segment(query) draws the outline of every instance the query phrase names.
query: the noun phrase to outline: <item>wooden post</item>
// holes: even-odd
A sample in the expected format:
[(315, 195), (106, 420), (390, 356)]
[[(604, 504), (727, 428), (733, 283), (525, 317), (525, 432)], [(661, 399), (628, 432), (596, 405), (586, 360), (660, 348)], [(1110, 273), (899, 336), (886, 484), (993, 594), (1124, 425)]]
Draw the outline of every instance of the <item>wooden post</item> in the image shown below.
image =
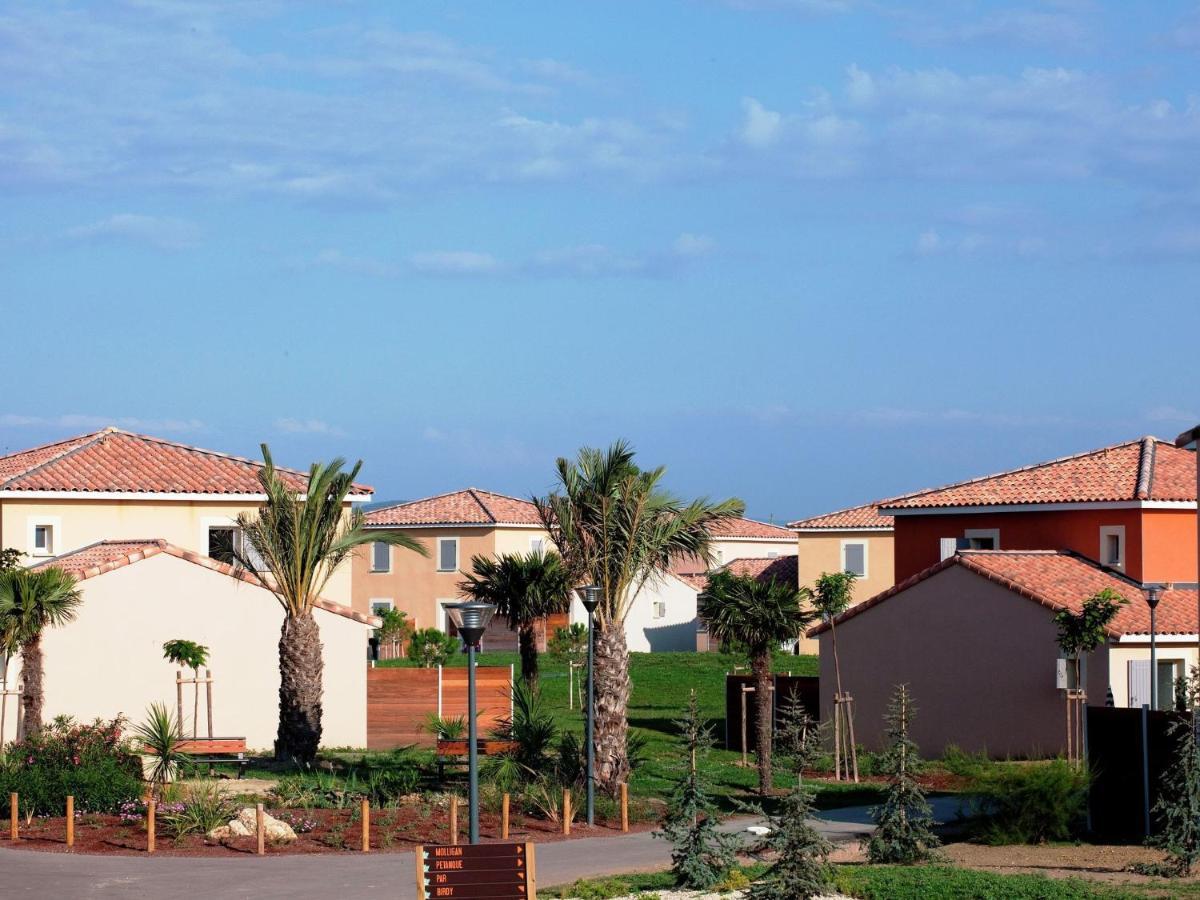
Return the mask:
[(835, 768), (835, 781), (841, 781), (841, 712), (841, 699), (840, 694), (835, 694), (834, 711), (834, 746)]
[(747, 718), (747, 692), (754, 690), (743, 685), (741, 687), (741, 733), (742, 755), (742, 767), (748, 767), (748, 741)]
[(501, 839), (506, 841), (509, 837), (509, 826), (510, 796), (507, 792), (502, 795), (501, 818)]
[(525, 845), (526, 851), (526, 897), (531, 899), (536, 897), (536, 867), (535, 844), (527, 841)]
[(449, 817), (450, 837), (450, 845), (458, 845), (458, 799), (456, 795), (450, 795)]
[(10, 839), (14, 842), (19, 840), (19, 794), (15, 792), (10, 794)]
[(628, 832), (629, 828), (628, 805), (628, 787), (627, 783), (621, 783), (620, 788), (621, 832)]
[(848, 742), (849, 744), (850, 758), (853, 769), (853, 779), (855, 783), (859, 783), (859, 774), (857, 760), (857, 750), (853, 716), (853, 698), (848, 694), (846, 695), (847, 705), (847, 720), (849, 736)]
[(183, 684), (182, 671), (178, 669), (176, 675), (177, 697), (177, 717), (180, 734), (183, 734), (184, 723), (182, 710)]
[(147, 852), (152, 855), (155, 851), (156, 837), (156, 802), (152, 797), (147, 804)]
[(265, 836), (264, 813), (264, 807), (261, 802), (256, 805), (256, 826), (257, 848), (257, 854), (261, 856), (265, 854)]
[(213, 740), (213, 706), (212, 689), (213, 677), (211, 669), (205, 669), (206, 675), (207, 719), (207, 731), (209, 740)]
[(420, 900), (426, 900), (427, 896), (425, 888), (424, 855), (424, 849), (423, 845), (415, 846), (414, 863), (417, 891), (416, 897)]
[(571, 796), (569, 788), (564, 788), (563, 793), (562, 814), (563, 834), (569, 836), (571, 832)]
[(66, 844), (68, 849), (72, 849), (74, 845), (74, 798), (71, 794), (66, 797)]
[(368, 799), (364, 798), (361, 801), (362, 835), (362, 852), (366, 853), (370, 851), (370, 805)]

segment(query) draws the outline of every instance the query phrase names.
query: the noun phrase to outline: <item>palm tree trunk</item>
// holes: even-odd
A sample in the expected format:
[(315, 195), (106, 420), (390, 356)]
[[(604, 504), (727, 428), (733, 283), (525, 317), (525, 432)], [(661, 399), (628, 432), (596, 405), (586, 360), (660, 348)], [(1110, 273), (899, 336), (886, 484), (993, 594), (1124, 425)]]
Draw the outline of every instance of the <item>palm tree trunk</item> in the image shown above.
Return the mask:
[(765, 652), (755, 653), (751, 662), (755, 683), (756, 745), (757, 762), (759, 773), (759, 793), (764, 796), (769, 793), (772, 785), (772, 768), (771, 761), (772, 739), (771, 652), (769, 647)]
[(531, 621), (525, 621), (520, 624), (518, 631), (519, 649), (521, 668), (521, 675), (528, 685), (532, 686), (536, 684), (539, 676), (539, 665), (535, 623)]
[(21, 648), (23, 692), (22, 698), (23, 714), (23, 733), (26, 737), (38, 734), (42, 727), (44, 699), (44, 664), (40, 632), (23, 643)]
[(601, 625), (597, 623), (594, 652), (595, 662), (595, 689), (596, 705), (594, 729), (595, 763), (596, 786), (614, 795), (628, 778), (629, 768), (627, 753), (627, 709), (630, 690), (628, 649), (623, 623)]
[(302, 616), (285, 615), (279, 645), (280, 672), (281, 676), (279, 695), (280, 716), (275, 751), (276, 760), (309, 763), (315, 758), (321, 737), (323, 657), (318, 625), (310, 612)]

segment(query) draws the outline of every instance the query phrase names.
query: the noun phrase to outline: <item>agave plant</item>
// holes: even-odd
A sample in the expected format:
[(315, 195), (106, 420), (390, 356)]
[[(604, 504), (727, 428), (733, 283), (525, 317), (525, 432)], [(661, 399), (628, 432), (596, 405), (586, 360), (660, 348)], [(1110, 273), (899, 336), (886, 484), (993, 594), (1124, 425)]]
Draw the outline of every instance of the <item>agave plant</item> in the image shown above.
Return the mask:
[(143, 746), (145, 755), (153, 756), (154, 760), (146, 779), (159, 787), (173, 780), (182, 764), (189, 759), (189, 755), (181, 749), (184, 739), (181, 727), (177, 719), (163, 703), (153, 703), (148, 707), (146, 720), (132, 729), (133, 734)]

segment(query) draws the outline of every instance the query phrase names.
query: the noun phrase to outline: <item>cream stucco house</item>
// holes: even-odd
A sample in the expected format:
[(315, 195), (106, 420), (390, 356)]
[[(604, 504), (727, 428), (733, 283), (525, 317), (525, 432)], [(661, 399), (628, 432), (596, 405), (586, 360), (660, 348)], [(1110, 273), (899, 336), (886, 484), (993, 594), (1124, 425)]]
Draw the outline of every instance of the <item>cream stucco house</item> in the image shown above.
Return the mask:
[[(859, 603), (891, 587), (894, 583), (894, 531), (893, 518), (880, 512), (877, 504), (866, 504), (791, 522), (788, 527), (794, 532), (798, 561), (798, 579), (800, 586), (811, 588), (822, 574), (849, 571), (856, 575), (852, 603)], [(800, 640), (798, 653), (817, 653), (817, 641), (805, 637)]]

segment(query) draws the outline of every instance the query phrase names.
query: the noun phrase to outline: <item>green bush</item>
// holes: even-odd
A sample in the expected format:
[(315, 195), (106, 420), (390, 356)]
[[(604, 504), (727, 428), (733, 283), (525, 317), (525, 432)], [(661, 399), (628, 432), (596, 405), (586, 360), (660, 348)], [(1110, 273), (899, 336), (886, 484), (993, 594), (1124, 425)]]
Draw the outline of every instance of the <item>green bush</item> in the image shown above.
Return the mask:
[(1087, 772), (1062, 760), (1048, 762), (997, 765), (979, 769), (973, 781), (976, 811), (985, 817), (980, 827), (980, 838), (992, 844), (1034, 843), (1069, 840), (1080, 834), (1085, 824), (1087, 794), (1089, 779)]
[(123, 802), (136, 798), (142, 793), (141, 762), (123, 738), (124, 721), (120, 717), (108, 723), (98, 719), (92, 725), (81, 725), (61, 716), (36, 735), (8, 745), (6, 760), (0, 771), (0, 795), (19, 793), (21, 812), (26, 815), (65, 815), (65, 796), (74, 795), (76, 809), (82, 813), (115, 813)]
[(409, 640), (408, 657), (418, 662), (425, 668), (433, 668), (444, 664), (459, 650), (460, 644), (459, 640), (433, 627), (415, 631)]
[(166, 828), (178, 838), (191, 834), (203, 835), (220, 826), (226, 825), (239, 813), (239, 806), (230, 798), (224, 795), (216, 782), (206, 782), (188, 787), (182, 792), (180, 801), (160, 810), (160, 816)]
[(840, 892), (865, 900), (1098, 900), (1102, 898), (1127, 898), (1136, 895), (1077, 879), (1053, 879), (1038, 875), (1015, 874), (1005, 875), (944, 866), (841, 866), (835, 876), (835, 884)]

